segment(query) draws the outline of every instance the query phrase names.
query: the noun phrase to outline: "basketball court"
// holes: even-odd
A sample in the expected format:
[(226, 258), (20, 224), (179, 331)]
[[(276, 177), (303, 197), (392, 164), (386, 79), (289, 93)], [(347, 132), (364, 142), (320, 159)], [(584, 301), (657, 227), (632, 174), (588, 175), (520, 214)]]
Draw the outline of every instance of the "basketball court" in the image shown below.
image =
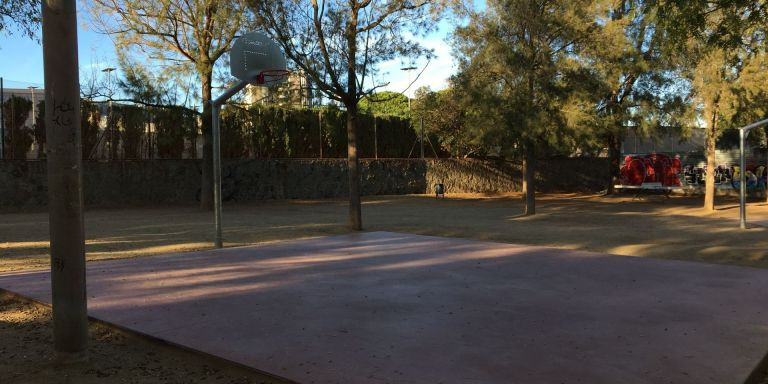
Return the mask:
[[(371, 232), (244, 247), (90, 263), (87, 267), (89, 316), (188, 348), (227, 359), (298, 383), (742, 383), (768, 351), (768, 271), (760, 269), (607, 255), (576, 251), (385, 232)], [(2, 288), (42, 302), (50, 303), (49, 271), (0, 274)]]

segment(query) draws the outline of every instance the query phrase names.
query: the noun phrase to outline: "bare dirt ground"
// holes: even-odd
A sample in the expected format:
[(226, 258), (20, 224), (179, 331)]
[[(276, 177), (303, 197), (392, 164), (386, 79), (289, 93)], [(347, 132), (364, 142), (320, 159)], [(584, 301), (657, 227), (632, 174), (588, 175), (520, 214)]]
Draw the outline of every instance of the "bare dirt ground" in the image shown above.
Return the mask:
[[(439, 200), (429, 196), (393, 196), (364, 198), (363, 215), (365, 230), (402, 232), (587, 250), (631, 256), (664, 258), (768, 268), (768, 228), (756, 225), (745, 231), (738, 228), (738, 200), (721, 198), (715, 211), (704, 211), (701, 198), (648, 195), (635, 200), (631, 194), (608, 197), (593, 195), (540, 195), (535, 216), (523, 216), (520, 195), (489, 196), (461, 195)], [(178, 382), (247, 383), (265, 382), (264, 377), (230, 365), (99, 326), (92, 327), (92, 363), (83, 367), (58, 368), (51, 364), (50, 313), (48, 309), (10, 299), (0, 300), (0, 378), (12, 378), (11, 383), (68, 383), (111, 382), (172, 383)], [(145, 256), (210, 248), (213, 237), (213, 214), (191, 207), (164, 207), (151, 209), (95, 210), (85, 212), (88, 261)], [(271, 201), (243, 204), (225, 204), (223, 217), (225, 246), (233, 246), (346, 233), (346, 200), (320, 200), (316, 201)], [(48, 213), (0, 213), (0, 272), (48, 268)], [(748, 219), (768, 221), (768, 203), (755, 201), (748, 205)], [(768, 378), (758, 383), (768, 384)]]
[(94, 323), (90, 327), (91, 337), (88, 362), (64, 366), (56, 366), (52, 347), (51, 312), (48, 308), (2, 296), (0, 303), (0, 382), (11, 384), (73, 384), (176, 383), (180, 384), (195, 383), (235, 384), (258, 383), (279, 383), (248, 369), (241, 368), (232, 364), (136, 336)]

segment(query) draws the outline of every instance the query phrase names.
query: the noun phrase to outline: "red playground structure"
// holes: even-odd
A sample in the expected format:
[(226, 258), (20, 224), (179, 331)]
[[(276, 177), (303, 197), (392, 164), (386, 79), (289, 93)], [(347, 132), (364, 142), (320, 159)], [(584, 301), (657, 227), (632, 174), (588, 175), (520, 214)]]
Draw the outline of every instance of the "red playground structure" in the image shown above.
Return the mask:
[(679, 156), (672, 157), (662, 154), (651, 153), (644, 155), (629, 155), (625, 157), (624, 164), (621, 168), (621, 187), (651, 188), (655, 189), (681, 187), (681, 182), (679, 176), (681, 172), (681, 162)]

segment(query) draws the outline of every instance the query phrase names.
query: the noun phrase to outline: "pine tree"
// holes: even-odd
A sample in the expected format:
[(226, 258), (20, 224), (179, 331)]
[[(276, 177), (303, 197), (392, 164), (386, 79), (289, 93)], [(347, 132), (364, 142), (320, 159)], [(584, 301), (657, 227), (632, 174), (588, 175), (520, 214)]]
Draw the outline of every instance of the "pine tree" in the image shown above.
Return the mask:
[(478, 136), (503, 157), (516, 157), (523, 153), (523, 191), (526, 215), (535, 214), (535, 159), (549, 148), (562, 143), (565, 119), (561, 106), (568, 97), (569, 87), (565, 80), (580, 67), (575, 54), (597, 27), (592, 11), (594, 4), (587, 0), (566, 1), (522, 0), (493, 0), (487, 2), (485, 12), (471, 12), (469, 25), (457, 31), (459, 49), (463, 55), (460, 62), (460, 74), (455, 77), (456, 87), (466, 94), (469, 118), (474, 120)]

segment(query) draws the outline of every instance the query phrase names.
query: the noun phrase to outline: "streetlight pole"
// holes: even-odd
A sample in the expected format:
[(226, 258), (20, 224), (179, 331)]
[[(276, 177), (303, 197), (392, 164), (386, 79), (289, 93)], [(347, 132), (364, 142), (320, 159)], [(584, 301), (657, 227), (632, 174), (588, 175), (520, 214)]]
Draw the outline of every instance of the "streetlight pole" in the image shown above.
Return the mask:
[(114, 92), (112, 91), (111, 84), (111, 73), (117, 69), (113, 67), (108, 67), (101, 70), (101, 71), (107, 74), (107, 92), (108, 100), (111, 101)]
[(111, 73), (117, 68), (110, 67), (102, 69), (102, 72), (107, 74), (107, 84), (108, 110), (107, 121), (109, 132), (109, 140), (108, 144), (109, 148), (108, 156), (110, 160), (114, 160), (114, 157), (116, 157), (116, 151), (113, 147), (115, 143), (114, 142), (114, 128), (112, 118), (112, 102), (111, 79)]
[[(407, 66), (409, 67), (405, 67), (401, 68), (401, 70), (406, 72), (408, 76), (408, 87), (412, 86), (411, 85), (411, 71), (415, 70), (418, 68), (414, 66)], [(407, 97), (408, 101), (408, 109), (410, 113), (411, 107), (411, 101), (409, 96), (405, 94), (403, 94)]]
[(215, 236), (214, 245), (217, 248), (223, 248), (222, 227), (222, 209), (221, 186), (221, 165), (220, 124), (219, 117), (221, 106), (230, 98), (250, 83), (245, 80), (241, 80), (234, 86), (224, 91), (224, 93), (210, 102), (212, 107), (212, 125), (213, 151), (214, 207)]
[[(35, 92), (36, 86), (29, 86), (28, 89), (30, 89), (32, 98), (32, 126), (35, 132), (37, 131), (36, 124), (36, 103)], [(37, 143), (37, 158), (40, 159), (41, 157), (40, 153), (43, 149), (41, 143)], [(37, 135), (34, 136), (37, 138)]]
[[(420, 128), (420, 136), (419, 140), (420, 144), (420, 158), (424, 160), (424, 134), (423, 119)], [(412, 71), (418, 68), (414, 66), (407, 67), (401, 68), (402, 71), (406, 71), (408, 75), (408, 87), (412, 86), (411, 85), (411, 71)], [(409, 117), (410, 119), (411, 105), (411, 99), (407, 94), (406, 96), (408, 100), (408, 105)]]
[(35, 126), (36, 122), (36, 108), (35, 89), (39, 88), (36, 86), (29, 86), (28, 89), (30, 89), (32, 98), (32, 121), (33, 127)]

